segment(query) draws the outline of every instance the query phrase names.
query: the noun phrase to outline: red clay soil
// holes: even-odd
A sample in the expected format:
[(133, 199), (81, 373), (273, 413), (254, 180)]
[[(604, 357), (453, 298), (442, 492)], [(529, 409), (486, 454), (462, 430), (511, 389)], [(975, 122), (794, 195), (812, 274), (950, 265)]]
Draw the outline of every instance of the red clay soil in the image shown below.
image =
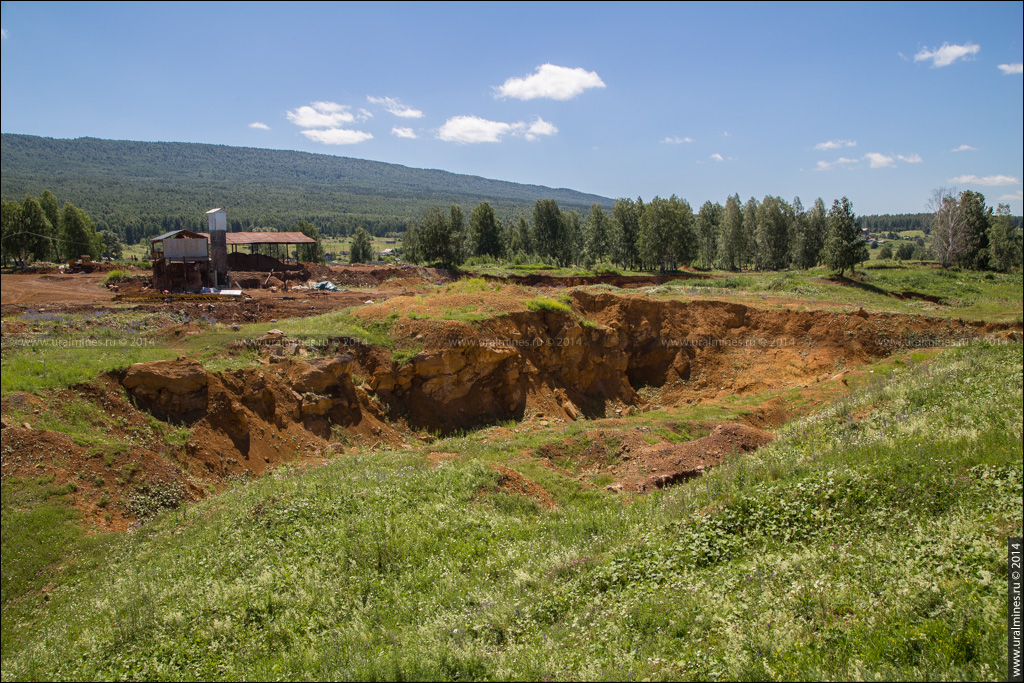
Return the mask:
[(548, 442), (533, 454), (554, 469), (570, 475), (583, 482), (597, 480), (612, 481), (605, 488), (613, 492), (644, 493), (698, 476), (732, 456), (751, 452), (773, 440), (771, 433), (744, 424), (732, 423), (708, 423), (705, 427), (710, 433), (705, 436), (681, 443), (670, 442), (646, 426), (629, 429), (594, 429), (579, 436)]
[(186, 470), (195, 477), (222, 480), (232, 476), (258, 476), (281, 463), (305, 457), (320, 457), (329, 449), (338, 450), (334, 438), (339, 428), (346, 438), (368, 447), (400, 444), (405, 439), (383, 420), (383, 415), (364, 390), (354, 385), (349, 375), (352, 360), (344, 356), (331, 359), (285, 360), (255, 369), (241, 369), (216, 375), (205, 370), (200, 363), (183, 359), (136, 364), (121, 381), (139, 407), (163, 419), (179, 420), (191, 425), (191, 434), (180, 458)]
[(499, 473), (498, 490), (507, 493), (519, 495), (536, 501), (546, 508), (551, 509), (558, 507), (557, 503), (548, 491), (536, 483), (514, 470), (504, 466), (495, 464), (491, 466)]
[(940, 337), (959, 339), (991, 334), (1013, 336), (1020, 333), (1021, 324), (986, 323), (884, 313), (778, 310), (710, 300), (690, 301), (657, 301), (634, 295), (594, 294), (578, 290), (570, 294), (575, 309), (588, 319), (607, 326), (627, 340), (628, 371), (631, 383), (660, 388), (659, 402), (669, 406), (696, 394), (703, 400), (821, 382), (843, 369), (891, 354), (916, 337)]
[(3, 480), (17, 479), (55, 490), (66, 490), (73, 484), (73, 491), (63, 494), (64, 500), (82, 512), (85, 523), (91, 529), (102, 531), (125, 531), (140, 517), (133, 511), (147, 509), (144, 502), (152, 500), (154, 506), (173, 507), (203, 496), (202, 488), (182, 473), (175, 463), (163, 454), (146, 448), (114, 449), (82, 447), (69, 437), (60, 433), (9, 425), (3, 428), (3, 444), (0, 466)]
[[(355, 313), (369, 322), (388, 322), (396, 347), (418, 351), (408, 362), (396, 363), (381, 354), (369, 359), (357, 353), (370, 390), (416, 428), (443, 432), (542, 414), (558, 422), (612, 416), (631, 406), (647, 408), (714, 401), (768, 391), (811, 386), (826, 381), (841, 371), (888, 355), (916, 336), (960, 339), (985, 334), (1016, 335), (1021, 325), (978, 323), (903, 315), (766, 309), (719, 301), (660, 301), (637, 295), (569, 291), (573, 312), (550, 310), (530, 311), (526, 305), (536, 294), (522, 287), (506, 285), (495, 290), (465, 293), (457, 289), (432, 297), (397, 297)], [(461, 312), (491, 316), (481, 320), (454, 320)]]
[[(387, 423), (368, 395), (351, 382), (345, 361), (314, 360), (312, 365), (296, 359), (270, 364), (257, 371), (237, 371), (214, 375), (193, 361), (179, 360), (136, 364), (124, 376), (105, 375), (92, 382), (39, 397), (17, 392), (3, 399), (2, 478), (35, 481), (40, 477), (54, 478), (47, 485), (57, 489), (73, 482), (75, 490), (65, 494), (65, 499), (83, 512), (87, 525), (96, 530), (123, 530), (139, 519), (140, 514), (203, 496), (206, 490), (220, 490), (231, 478), (259, 476), (281, 464), (320, 461), (352, 442), (365, 448), (398, 445), (405, 440)], [(96, 428), (96, 439), (75, 439), (61, 433), (38, 428), (46, 412), (60, 413), (62, 407), (72, 401), (93, 402), (109, 420)], [(188, 426), (190, 432), (185, 447), (167, 446), (148, 416)]]
[[(244, 289), (244, 296), (237, 301), (193, 302), (163, 300), (119, 303), (118, 309), (130, 308), (146, 312), (182, 312), (195, 318), (203, 317), (214, 323), (240, 324), (310, 316), (355, 306), (364, 306), (366, 301), (379, 302), (395, 296), (411, 295), (434, 278), (443, 279), (430, 269), (378, 268), (367, 266), (334, 267), (304, 263), (301, 271), (288, 273), (275, 292), (262, 287), (269, 273), (240, 274), (254, 287)], [(5, 317), (17, 315), (30, 308), (53, 313), (76, 313), (110, 308), (114, 303), (115, 294), (155, 293), (144, 280), (145, 271), (138, 271), (139, 277), (117, 285), (117, 290), (102, 285), (104, 273), (83, 274), (31, 273), (2, 274), (0, 311)], [(290, 288), (311, 281), (328, 280), (349, 291), (323, 292)]]
[(0, 274), (0, 301), (5, 307), (10, 304), (54, 305), (59, 306), (69, 304), (92, 304), (109, 303), (112, 299), (112, 293), (102, 286), (105, 273), (88, 273), (73, 274)]
[(436, 469), (446, 462), (458, 459), (459, 455), (455, 453), (439, 452), (431, 452), (426, 455), (427, 460), (431, 463), (431, 469)]
[(452, 279), (452, 274), (445, 270), (409, 265), (396, 265), (380, 266), (364, 264), (330, 266), (329, 276), (323, 279), (329, 279), (340, 287), (374, 287), (386, 284), (397, 287), (430, 284), (442, 284)]
[(615, 490), (624, 490), (642, 493), (701, 475), (704, 471), (722, 463), (729, 456), (752, 452), (774, 439), (770, 433), (746, 425), (731, 423), (724, 423), (716, 426), (708, 436), (680, 444), (662, 444), (645, 446), (637, 451), (620, 454), (623, 463), (617, 467)]

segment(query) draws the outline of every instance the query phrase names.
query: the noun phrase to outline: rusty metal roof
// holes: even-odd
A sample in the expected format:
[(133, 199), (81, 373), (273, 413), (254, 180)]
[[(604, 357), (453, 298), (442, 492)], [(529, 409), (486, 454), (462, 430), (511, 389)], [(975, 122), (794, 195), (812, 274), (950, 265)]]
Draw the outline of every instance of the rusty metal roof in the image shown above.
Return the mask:
[(231, 245), (260, 244), (314, 244), (315, 240), (299, 232), (226, 232), (226, 244)]
[[(314, 244), (315, 240), (299, 232), (226, 232), (226, 245), (271, 244)], [(209, 233), (192, 233), (198, 237), (209, 239)], [(154, 240), (166, 237), (166, 235)]]

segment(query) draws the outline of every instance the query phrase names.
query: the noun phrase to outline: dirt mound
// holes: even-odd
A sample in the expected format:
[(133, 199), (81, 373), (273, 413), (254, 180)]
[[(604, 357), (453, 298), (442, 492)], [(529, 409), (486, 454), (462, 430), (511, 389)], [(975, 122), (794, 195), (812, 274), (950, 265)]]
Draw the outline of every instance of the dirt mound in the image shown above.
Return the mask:
[(557, 503), (548, 491), (536, 483), (514, 470), (500, 465), (492, 465), (493, 469), (500, 473), (498, 484), (498, 490), (507, 493), (515, 494), (535, 500), (548, 510), (558, 507)]
[(232, 252), (227, 255), (228, 268), (232, 271), (245, 271), (268, 272), (273, 271), (280, 272), (301, 270), (302, 265), (296, 264), (287, 264), (274, 257), (262, 254), (248, 254), (240, 252)]
[(303, 262), (300, 274), (307, 281), (319, 281), (330, 280), (335, 276), (336, 272), (334, 267), (323, 264), (307, 263)]
[(704, 436), (679, 443), (673, 442), (647, 427), (620, 430), (614, 429), (589, 430), (582, 435), (549, 443), (536, 450), (535, 455), (552, 468), (584, 482), (612, 482), (605, 487), (612, 492), (644, 493), (694, 477), (719, 464), (731, 455), (751, 452), (771, 441), (773, 437), (770, 433), (745, 424), (731, 423), (694, 423), (689, 428), (709, 432)]
[(650, 446), (642, 449), (620, 468), (618, 485), (623, 489), (642, 493), (698, 476), (708, 469), (720, 464), (729, 456), (753, 451), (771, 442), (774, 437), (769, 433), (744, 424), (724, 423), (715, 427), (710, 435), (681, 444)]
[(454, 278), (445, 270), (409, 265), (394, 265), (380, 266), (361, 264), (352, 264), (343, 266), (330, 266), (321, 279), (327, 279), (339, 286), (354, 287), (367, 287), (401, 283), (410, 284), (441, 284)]

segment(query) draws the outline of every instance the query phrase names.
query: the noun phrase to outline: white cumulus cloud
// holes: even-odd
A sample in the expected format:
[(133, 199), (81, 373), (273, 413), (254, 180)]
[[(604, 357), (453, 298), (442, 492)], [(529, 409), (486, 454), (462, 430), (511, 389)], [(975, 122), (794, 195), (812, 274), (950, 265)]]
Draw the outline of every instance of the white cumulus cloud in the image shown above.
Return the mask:
[(396, 98), (386, 97), (376, 97), (368, 96), (367, 99), (370, 103), (381, 105), (390, 113), (401, 118), (422, 118), (425, 114), (420, 110), (414, 109), (399, 102)]
[(977, 148), (967, 144), (963, 144), (953, 149), (952, 148), (951, 152), (975, 151), (977, 150)]
[(343, 128), (342, 125), (364, 120), (373, 115), (362, 108), (357, 115), (352, 113), (349, 106), (327, 101), (318, 101), (286, 112), (286, 117), (289, 121), (302, 128), (301, 133), (309, 140), (330, 145), (346, 145), (360, 143), (373, 138), (372, 134), (367, 132)]
[(969, 42), (962, 45), (944, 43), (942, 47), (931, 50), (923, 47), (914, 57), (914, 62), (925, 61), (931, 61), (934, 68), (947, 66), (958, 60), (967, 58), (976, 54), (980, 51), (980, 46)]
[(999, 201), (1020, 201), (1024, 200), (1024, 190), (1018, 190), (1014, 193), (1010, 194), (1005, 194), (999, 197)]
[(7, 29), (0, 29), (0, 38), (4, 39), (8, 39), (8, 34), (6, 30)]
[(529, 141), (535, 140), (540, 136), (548, 136), (556, 134), (559, 130), (552, 123), (545, 121), (539, 117), (526, 129), (524, 136)]
[(507, 123), (487, 120), (476, 116), (456, 116), (447, 120), (439, 129), (438, 138), (444, 141), (466, 143), (500, 142), (502, 137), (512, 131), (513, 126)]
[(1024, 74), (1024, 63), (1015, 63), (1011, 64), (1001, 64), (997, 66), (1005, 75), (1017, 75)]
[(542, 135), (553, 135), (558, 132), (558, 128), (553, 124), (539, 117), (529, 124), (523, 121), (518, 121), (514, 123), (506, 123), (502, 121), (490, 121), (474, 116), (457, 116), (445, 121), (437, 132), (437, 137), (447, 142), (501, 142), (504, 136), (522, 137), (528, 140), (536, 140)]
[(322, 102), (317, 102), (288, 111), (286, 116), (289, 121), (303, 128), (335, 128), (342, 124), (354, 122), (355, 118), (349, 107), (332, 102)]
[(539, 117), (529, 124), (523, 122), (509, 123), (489, 120), (474, 116), (458, 116), (448, 119), (438, 132), (437, 138), (445, 141), (463, 143), (500, 142), (504, 136), (522, 137), (532, 142), (542, 136), (552, 136), (559, 131), (555, 125)]
[(537, 67), (535, 73), (521, 78), (508, 78), (502, 86), (496, 89), (496, 97), (509, 97), (522, 100), (530, 100), (538, 98), (545, 98), (564, 101), (575, 97), (590, 88), (605, 88), (605, 84), (596, 72), (588, 71), (582, 68), (571, 68), (547, 64)]
[(404, 127), (392, 127), (392, 134), (400, 138), (411, 139), (416, 139), (417, 135), (412, 128)]
[(828, 140), (828, 141), (816, 144), (814, 147), (815, 150), (824, 151), (832, 150), (847, 147), (853, 147), (857, 145), (856, 141), (844, 140)]
[(996, 175), (980, 177), (972, 173), (967, 175), (963, 175), (950, 179), (949, 183), (956, 184), (968, 184), (986, 186), (1003, 186), (1019, 184), (1021, 181), (1015, 177), (1004, 175)]
[(822, 171), (830, 170), (836, 166), (845, 166), (859, 163), (859, 160), (845, 157), (839, 157), (835, 162), (819, 161), (818, 162), (815, 170)]
[(895, 165), (893, 156), (887, 156), (877, 152), (875, 153), (868, 153), (863, 157), (869, 161), (870, 168), (877, 168), (894, 167)]
[(720, 162), (724, 161), (724, 157), (721, 154), (717, 153), (713, 153), (709, 158), (718, 162)]
[(689, 137), (670, 136), (665, 138), (660, 142), (663, 144), (678, 144), (691, 143), (695, 140)]
[(254, 122), (249, 124), (250, 128), (262, 130), (270, 130), (270, 128), (267, 124), (260, 122)]
[(373, 138), (373, 135), (367, 132), (338, 128), (329, 128), (325, 129), (308, 129), (301, 131), (304, 136), (313, 141), (331, 145), (342, 145), (357, 144)]
[(898, 159), (906, 163), (922, 163), (923, 161), (922, 157), (918, 154), (913, 154), (908, 156), (902, 155), (897, 155)]

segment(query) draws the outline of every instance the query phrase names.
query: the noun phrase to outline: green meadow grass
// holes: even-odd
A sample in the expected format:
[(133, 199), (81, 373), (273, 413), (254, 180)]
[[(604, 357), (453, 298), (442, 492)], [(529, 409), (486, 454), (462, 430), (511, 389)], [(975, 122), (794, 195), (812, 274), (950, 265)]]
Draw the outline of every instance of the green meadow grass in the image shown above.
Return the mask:
[[(742, 273), (716, 272), (712, 278), (674, 281), (646, 289), (649, 294), (661, 298), (728, 296), (744, 293), (761, 297), (769, 304), (773, 298), (791, 299), (795, 296), (807, 301), (806, 307), (840, 306), (845, 307), (863, 307), (869, 310), (924, 315), (943, 318), (960, 318), (1004, 322), (1020, 322), (1024, 311), (1024, 281), (1020, 272), (1006, 274), (1000, 273), (936, 269), (928, 266), (893, 265), (869, 270), (858, 269), (858, 280), (862, 286), (844, 286), (823, 280), (831, 273), (822, 267), (806, 271), (789, 271), (765, 273)], [(911, 298), (900, 300), (893, 296), (907, 291), (937, 297), (943, 300), (942, 305)]]
[(174, 358), (176, 351), (166, 348), (126, 347), (57, 347), (34, 345), (3, 354), (1, 387), (3, 395), (18, 391), (34, 393), (71, 386), (88, 381), (105, 372), (126, 368), (135, 363)]
[(310, 342), (322, 342), (330, 339), (349, 338), (357, 343), (404, 351), (389, 334), (398, 314), (376, 322), (362, 321), (351, 314), (350, 308), (314, 316), (282, 320), (278, 322), (243, 325), (236, 330), (226, 325), (198, 320), (199, 332), (179, 339), (162, 338), (160, 329), (134, 330), (123, 321), (138, 318), (130, 312), (112, 313), (110, 326), (76, 329), (68, 326), (81, 320), (82, 316), (66, 315), (40, 326), (39, 332), (6, 341), (2, 356), (2, 391), (4, 396), (17, 391), (38, 393), (70, 386), (89, 381), (103, 373), (125, 369), (136, 363), (187, 356), (201, 361), (215, 372), (253, 365), (257, 356), (251, 349), (241, 348), (225, 353), (233, 344), (255, 339), (274, 329), (279, 329), (292, 339)]
[(126, 368), (135, 363), (176, 357), (178, 349), (165, 342), (157, 342), (157, 337), (166, 326), (181, 318), (176, 314), (151, 314), (123, 308), (112, 307), (108, 309), (84, 313), (53, 313), (31, 310), (5, 317), (4, 322), (25, 322), (29, 327), (18, 334), (5, 333), (0, 363), (2, 370), (0, 385), (4, 396), (16, 391), (35, 393), (71, 386), (91, 380), (102, 373)]
[[(433, 469), (416, 451), (347, 456), (305, 473), (286, 468), (199, 503), (158, 517), (137, 531), (87, 547), (70, 580), (44, 559), (36, 572), (57, 577), (45, 601), (31, 576), (4, 598), (3, 679), (112, 678), (463, 679), (959, 679), (988, 680), (1005, 675), (1006, 537), (1022, 533), (1022, 351), (1018, 345), (973, 345), (945, 351), (924, 362), (890, 363), (842, 399), (781, 429), (775, 442), (751, 455), (734, 458), (702, 478), (628, 501), (515, 457), (517, 444), (487, 444), (470, 434), (437, 441), (429, 448), (462, 455)], [(515, 467), (550, 491), (559, 507), (549, 510), (532, 499), (499, 491), (493, 461)], [(25, 562), (34, 549), (18, 539), (4, 483), (3, 564)]]

